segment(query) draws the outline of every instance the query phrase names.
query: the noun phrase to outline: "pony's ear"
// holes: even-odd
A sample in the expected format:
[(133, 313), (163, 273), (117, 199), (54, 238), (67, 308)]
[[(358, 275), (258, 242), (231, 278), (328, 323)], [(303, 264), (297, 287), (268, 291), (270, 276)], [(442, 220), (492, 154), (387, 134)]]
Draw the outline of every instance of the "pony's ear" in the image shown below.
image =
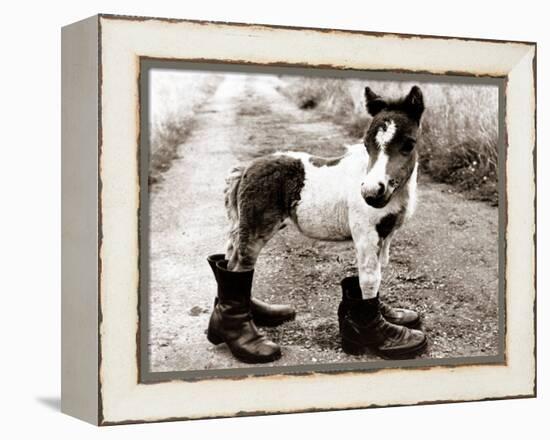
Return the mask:
[(408, 94), (403, 101), (403, 105), (405, 110), (407, 114), (411, 117), (418, 123), (419, 123), (425, 108), (424, 104), (423, 95), (420, 88), (417, 86), (413, 86)]
[(387, 107), (387, 103), (378, 95), (373, 92), (369, 87), (365, 87), (365, 95), (366, 107), (369, 114), (374, 117), (377, 114), (382, 110)]

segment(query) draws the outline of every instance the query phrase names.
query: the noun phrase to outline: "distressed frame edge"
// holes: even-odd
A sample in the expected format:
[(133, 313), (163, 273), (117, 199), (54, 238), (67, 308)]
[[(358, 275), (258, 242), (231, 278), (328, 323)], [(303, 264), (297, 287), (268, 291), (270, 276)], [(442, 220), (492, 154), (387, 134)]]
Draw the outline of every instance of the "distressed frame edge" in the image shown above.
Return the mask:
[[(537, 79), (537, 66), (538, 46), (536, 42), (524, 43), (527, 50), (523, 57), (510, 71), (506, 77), (505, 92), (506, 97), (505, 118), (505, 140), (506, 158), (505, 171), (508, 179), (508, 167), (510, 144), (509, 136), (510, 130), (507, 115), (509, 109), (508, 98), (508, 89), (510, 85), (510, 76), (521, 68), (521, 64), (525, 59), (529, 60), (527, 75), (529, 79), (527, 94), (531, 99), (532, 108), (529, 108), (528, 115), (530, 131), (523, 137), (533, 136), (524, 142), (529, 146), (529, 156), (530, 160), (529, 171), (530, 175), (524, 176), (526, 180), (532, 179), (532, 191), (528, 191), (528, 197), (532, 204), (529, 213), (533, 220), (529, 230), (525, 233), (526, 237), (531, 236), (529, 249), (532, 254), (532, 274), (530, 278), (532, 293), (532, 311), (531, 315), (533, 344), (532, 353), (533, 368), (532, 389), (523, 397), (530, 398), (537, 398), (537, 383), (538, 369), (537, 352), (538, 348), (537, 343), (537, 202), (538, 198), (537, 183), (537, 102), (538, 98)], [(510, 219), (509, 193), (507, 185), (505, 189), (506, 201), (506, 231), (505, 235), (506, 258), (508, 261), (508, 242)], [(508, 269), (512, 270), (513, 266), (507, 263), (504, 279), (506, 285), (508, 285)], [(506, 317), (505, 321), (507, 338), (509, 337), (508, 318)], [(508, 314), (508, 303), (504, 313)]]
[(392, 36), (405, 39), (412, 38), (427, 38), (443, 40), (451, 40), (471, 42), (500, 43), (504, 43), (524, 45), (536, 45), (536, 41), (514, 40), (507, 40), (484, 38), (452, 36), (425, 34), (404, 33), (389, 31), (369, 31), (354, 29), (331, 28), (283, 25), (261, 23), (239, 22), (216, 20), (189, 19), (149, 16), (103, 13), (98, 14), (99, 19), (103, 19), (127, 21), (159, 21), (169, 23), (191, 23), (203, 25), (220, 25), (244, 28), (249, 27), (253, 27), (266, 28), (275, 30), (312, 31), (322, 33), (333, 33), (356, 34), (370, 36)]
[(538, 45), (534, 41), (533, 46), (534, 52), (532, 62), (533, 91), (534, 95), (533, 121), (534, 137), (534, 141), (532, 155), (533, 164), (534, 196), (533, 204), (534, 212), (533, 248), (534, 254), (534, 267), (533, 280), (534, 286), (533, 316), (534, 358), (534, 379), (532, 397), (536, 398), (538, 394), (538, 381), (537, 383), (538, 371), (537, 352), (538, 348), (537, 329), (537, 259), (538, 255), (537, 240), (537, 206), (538, 202), (537, 177), (537, 151), (538, 145), (537, 128), (537, 123), (538, 111), (537, 107), (538, 99), (537, 69), (538, 51)]
[(219, 415), (203, 417), (173, 417), (155, 420), (143, 419), (130, 419), (112, 422), (108, 421), (104, 421), (97, 426), (103, 427), (142, 424), (151, 424), (205, 420), (213, 420), (248, 417), (274, 416), (313, 413), (339, 412), (344, 411), (381, 409), (390, 408), (401, 408), (421, 406), (428, 406), (452, 404), (477, 403), (483, 403), (507, 400), (520, 400), (537, 398), (536, 394), (520, 394), (511, 396), (491, 397), (476, 399), (437, 400), (422, 401), (415, 403), (380, 405), (375, 404), (362, 406), (352, 406), (344, 408), (321, 408), (315, 407), (290, 411), (243, 411), (233, 415)]
[[(442, 403), (465, 402), (508, 399), (513, 398), (529, 398), (536, 397), (536, 290), (536, 275), (535, 273), (534, 298), (535, 313), (534, 317), (535, 329), (534, 335), (535, 341), (535, 347), (534, 358), (535, 362), (534, 381), (532, 394), (522, 394), (507, 396), (483, 398), (478, 399), (427, 401), (425, 402), (383, 405), (350, 406), (349, 408), (322, 408), (300, 409), (289, 411), (279, 411), (267, 412), (261, 411), (243, 412), (233, 415), (217, 415), (210, 417), (172, 417), (156, 420), (133, 420), (129, 419), (124, 421), (109, 421), (104, 419), (103, 414), (100, 414), (99, 421), (99, 425), (114, 425), (132, 423), (152, 423), (177, 420), (189, 420), (211, 418), (221, 418), (239, 416), (245, 416), (275, 414), (282, 414), (325, 411), (331, 411), (343, 409), (353, 409), (402, 406), (421, 405)], [(535, 118), (534, 130), (535, 142), (532, 149), (533, 159), (533, 163), (536, 165), (536, 43), (519, 42), (530, 47), (535, 46), (535, 54), (533, 58), (533, 66), (532, 71), (534, 80), (535, 98), (533, 111), (528, 112)], [(506, 43), (506, 41), (498, 40), (479, 40), (467, 38), (458, 40)], [(119, 19), (123, 16), (112, 16), (103, 14), (99, 16), (99, 23), (101, 23), (101, 17), (112, 19)], [(534, 170), (535, 187), (534, 189), (535, 205), (536, 209), (536, 166)], [(192, 20), (180, 20), (160, 19), (165, 21), (188, 22), (195, 22)], [(234, 23), (200, 22), (210, 24), (236, 24)], [(314, 28), (291, 28), (295, 30), (305, 29), (308, 30), (318, 30)], [(534, 237), (536, 240), (536, 218), (535, 216), (534, 231)], [(417, 35), (420, 38), (430, 38), (430, 36)], [(536, 268), (536, 241), (535, 243), (535, 270)], [(278, 28), (278, 26), (266, 25), (266, 27), (274, 28)], [(358, 32), (369, 35), (372, 33), (356, 31)], [(324, 32), (331, 31), (326, 29), (319, 29)], [(143, 21), (155, 18), (144, 18)], [(258, 26), (256, 25), (243, 25), (246, 26)], [(382, 35), (388, 35), (388, 33), (383, 33)], [(400, 34), (389, 34), (400, 36)], [(444, 37), (434, 37), (437, 38), (446, 38)]]

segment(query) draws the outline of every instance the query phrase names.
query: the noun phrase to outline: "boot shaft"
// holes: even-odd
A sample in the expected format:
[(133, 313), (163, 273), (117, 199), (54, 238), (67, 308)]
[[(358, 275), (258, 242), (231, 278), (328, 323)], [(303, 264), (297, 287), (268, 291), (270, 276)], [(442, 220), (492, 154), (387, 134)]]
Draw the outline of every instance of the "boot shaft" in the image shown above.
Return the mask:
[(384, 317), (382, 313), (383, 307), (378, 295), (371, 299), (363, 299), (358, 277), (348, 277), (341, 280), (342, 298), (338, 311), (340, 333), (342, 340), (342, 348), (346, 353), (355, 355), (363, 353), (367, 347), (385, 357), (396, 358), (401, 356), (412, 357), (426, 346), (426, 337), (421, 331), (411, 330), (403, 326), (390, 323)]
[(228, 261), (224, 259), (217, 262), (216, 264), (218, 287), (219, 285), (218, 296), (220, 303), (229, 302), (227, 301), (249, 303), (250, 301), (254, 270), (242, 271), (231, 271), (227, 269)]
[[(362, 299), (362, 294), (358, 276), (345, 277), (341, 282), (342, 292), (342, 301), (339, 306), (338, 313), (339, 318), (342, 319), (343, 316), (348, 308), (353, 308), (362, 307), (355, 304)], [(402, 308), (393, 308), (379, 299), (379, 306), (381, 314), (390, 322), (394, 324), (407, 326), (412, 328), (417, 326), (420, 322), (420, 315), (414, 311)]]
[(216, 266), (217, 262), (222, 261), (226, 258), (224, 254), (212, 254), (207, 257), (207, 261), (215, 277), (216, 281), (218, 280), (218, 271)]
[(342, 301), (346, 302), (348, 300), (362, 300), (362, 292), (360, 287), (359, 278), (358, 276), (350, 276), (343, 279), (340, 281), (342, 292)]
[(378, 293), (375, 298), (369, 299), (363, 299), (358, 276), (345, 277), (341, 282), (342, 294), (342, 300), (338, 309), (338, 315), (340, 322), (348, 315), (352, 317), (354, 321), (361, 322), (371, 320), (380, 313), (380, 303)]
[(252, 321), (251, 306), (251, 290), (254, 271), (228, 271), (227, 266), (227, 260), (220, 254), (208, 256), (207, 261), (212, 269), (218, 285), (218, 293), (207, 331), (207, 337), (210, 342), (216, 345), (225, 342), (234, 356), (241, 361), (249, 363), (260, 363), (271, 362), (281, 357), (281, 351), (279, 346), (260, 333)]
[[(272, 327), (277, 326), (287, 321), (294, 319), (295, 315), (295, 311), (292, 307), (283, 305), (272, 305), (251, 297), (250, 302), (250, 309), (252, 313), (255, 324), (259, 325)], [(226, 260), (223, 253), (208, 255), (207, 261), (215, 277), (217, 284), (217, 294), (214, 300), (214, 307), (218, 304), (221, 287), (219, 281), (217, 263)]]

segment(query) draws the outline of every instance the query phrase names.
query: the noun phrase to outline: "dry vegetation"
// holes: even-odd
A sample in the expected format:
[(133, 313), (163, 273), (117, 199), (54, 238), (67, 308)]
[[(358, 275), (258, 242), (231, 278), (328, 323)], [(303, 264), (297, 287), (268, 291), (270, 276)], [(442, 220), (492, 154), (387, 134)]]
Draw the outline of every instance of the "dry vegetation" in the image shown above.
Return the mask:
[(209, 73), (168, 70), (151, 70), (150, 77), (150, 146), (149, 183), (153, 184), (162, 179), (162, 173), (170, 167), (173, 159), (177, 156), (177, 147), (184, 142), (191, 132), (195, 114), (199, 109), (215, 91), (223, 77)]
[[(421, 84), (427, 109), (422, 122), (422, 133), (419, 144), (420, 160), (423, 171), (437, 181), (453, 184), (457, 189), (466, 193), (470, 198), (487, 201), (494, 205), (498, 204), (497, 168), (498, 148), (498, 90), (496, 86), (439, 84)], [(324, 113), (339, 124), (344, 126), (353, 137), (361, 138), (369, 118), (365, 110), (363, 91), (367, 81), (363, 80), (346, 80), (317, 78), (285, 77), (280, 92), (292, 100), (300, 108)], [(404, 96), (413, 84), (381, 81), (368, 81), (368, 85), (377, 93), (385, 97), (396, 98)]]

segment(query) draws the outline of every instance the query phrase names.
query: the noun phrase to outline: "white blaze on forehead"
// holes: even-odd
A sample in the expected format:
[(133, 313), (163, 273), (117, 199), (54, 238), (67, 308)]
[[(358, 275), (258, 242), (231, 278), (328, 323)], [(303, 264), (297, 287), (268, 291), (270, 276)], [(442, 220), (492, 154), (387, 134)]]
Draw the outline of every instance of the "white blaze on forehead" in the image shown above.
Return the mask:
[(393, 138), (396, 132), (396, 126), (395, 121), (391, 120), (388, 122), (386, 122), (384, 127), (379, 128), (375, 138), (377, 143), (381, 149), (385, 148), (385, 147)]
[(383, 183), (387, 186), (387, 180), (386, 170), (389, 159), (388, 155), (383, 151), (381, 151), (378, 156), (377, 160), (372, 168), (368, 173), (365, 178), (364, 183), (367, 190), (378, 191), (379, 183)]

